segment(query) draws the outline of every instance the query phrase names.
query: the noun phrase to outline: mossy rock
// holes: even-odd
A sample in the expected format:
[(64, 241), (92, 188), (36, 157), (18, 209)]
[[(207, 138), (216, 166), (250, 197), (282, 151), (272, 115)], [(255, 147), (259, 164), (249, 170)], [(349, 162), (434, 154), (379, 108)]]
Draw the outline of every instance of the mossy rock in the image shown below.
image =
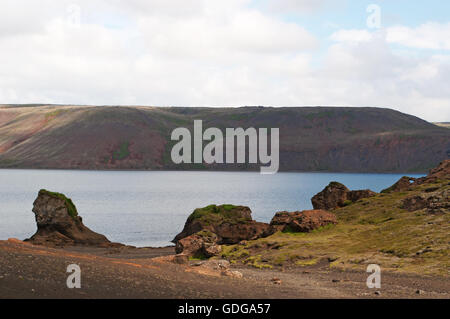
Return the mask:
[(39, 192), (39, 195), (47, 195), (55, 198), (62, 199), (65, 203), (68, 213), (71, 217), (75, 219), (78, 215), (78, 213), (76, 207), (73, 203), (71, 199), (65, 196), (64, 194), (56, 192), (52, 192), (45, 189), (41, 189)]
[(344, 189), (348, 188), (343, 184), (339, 182), (333, 181), (329, 183), (328, 187), (339, 188), (346, 188)]
[(199, 221), (206, 225), (217, 225), (226, 222), (234, 224), (237, 223), (244, 223), (252, 221), (250, 208), (243, 206), (238, 206), (227, 204), (224, 205), (211, 205), (201, 208), (195, 209), (193, 213), (188, 217), (188, 222)]

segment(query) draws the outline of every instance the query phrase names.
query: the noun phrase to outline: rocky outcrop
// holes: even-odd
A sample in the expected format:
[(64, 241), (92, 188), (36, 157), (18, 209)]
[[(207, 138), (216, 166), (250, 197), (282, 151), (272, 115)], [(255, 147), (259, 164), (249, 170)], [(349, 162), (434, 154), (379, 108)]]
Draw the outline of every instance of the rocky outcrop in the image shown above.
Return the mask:
[(329, 212), (322, 210), (304, 210), (306, 211), (288, 212), (285, 211), (276, 213), (276, 214), (272, 219), (270, 225), (278, 231), (303, 232), (309, 232), (315, 229), (332, 224), (337, 224), (337, 220), (335, 215)]
[(344, 185), (338, 182), (332, 182), (327, 186), (320, 192), (314, 196), (311, 200), (314, 209), (319, 210), (331, 210), (337, 208), (343, 207), (360, 199), (370, 197), (376, 195), (376, 193), (370, 190), (355, 190), (351, 191)]
[(450, 179), (450, 160), (445, 160), (439, 164), (439, 166), (431, 170), (429, 174), (426, 177), (420, 178), (416, 181), (416, 184), (421, 185), (419, 184), (432, 183), (441, 180), (446, 180)]
[(52, 192), (43, 189), (39, 191), (38, 196), (34, 202), (32, 211), (34, 212), (37, 225), (37, 232), (30, 238), (25, 240), (34, 244), (50, 246), (79, 245), (86, 245), (106, 247), (121, 245), (119, 244), (111, 243), (105, 236), (94, 232), (85, 226), (82, 222), (82, 218), (78, 214), (77, 210), (71, 199), (60, 193)]
[(254, 221), (251, 216), (251, 210), (247, 207), (243, 206), (225, 205), (218, 206), (212, 205), (206, 207), (196, 209), (188, 218), (182, 231), (172, 240), (176, 245), (176, 252), (192, 255), (202, 255), (206, 257), (210, 257), (219, 254), (221, 250), (220, 245), (227, 244), (236, 244), (244, 240), (252, 240), (263, 237), (267, 237), (275, 232), (269, 224)]
[(407, 210), (411, 212), (419, 210), (426, 209), (427, 214), (444, 214), (450, 212), (450, 200), (449, 202), (450, 194), (450, 189), (443, 189), (445, 190), (429, 193), (424, 193), (405, 198), (402, 203), (402, 208)]
[(177, 241), (176, 244), (175, 250), (177, 254), (185, 254), (189, 256), (200, 257), (205, 257), (209, 258), (218, 255), (222, 250), (221, 245), (217, 244), (218, 238), (215, 234), (209, 231), (203, 230), (201, 231), (183, 238)]
[(381, 191), (381, 193), (385, 193), (398, 192), (409, 190), (414, 184), (416, 181), (416, 179), (411, 177), (405, 176), (403, 176), (403, 177), (390, 187)]
[(361, 199), (371, 197), (376, 195), (377, 193), (368, 189), (364, 190), (353, 190), (347, 193), (347, 200), (349, 200), (352, 202), (356, 202)]
[(439, 164), (436, 168), (432, 169), (427, 176), (420, 178), (415, 178), (404, 176), (392, 186), (382, 191), (381, 193), (386, 193), (406, 191), (412, 189), (416, 186), (429, 183), (434, 183), (438, 181), (446, 180), (450, 180), (450, 160), (445, 160)]

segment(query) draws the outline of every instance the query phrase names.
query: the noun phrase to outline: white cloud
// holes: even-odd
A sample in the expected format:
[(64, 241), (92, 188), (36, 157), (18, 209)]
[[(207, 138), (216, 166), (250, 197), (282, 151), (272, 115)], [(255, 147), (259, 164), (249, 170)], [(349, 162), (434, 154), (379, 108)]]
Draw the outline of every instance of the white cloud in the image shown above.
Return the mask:
[(269, 10), (279, 13), (282, 12), (307, 14), (313, 12), (326, 8), (330, 10), (346, 5), (347, 0), (266, 0), (266, 5)]
[[(163, 0), (146, 1), (142, 0), (118, 1), (94, 0), (90, 1), (78, 0), (81, 11), (81, 24), (78, 28), (70, 24), (69, 0), (54, 1), (44, 0), (45, 8), (33, 1), (28, 5), (26, 14), (19, 11), (25, 4), (24, 0), (8, 1), (8, 11), (0, 11), (0, 58), (5, 62), (0, 69), (0, 103), (31, 103), (116, 104), (218, 106), (263, 105), (293, 106), (314, 105), (380, 106), (393, 108), (431, 120), (450, 120), (450, 93), (446, 86), (450, 79), (450, 55), (425, 55), (403, 54), (392, 50), (389, 44), (393, 41), (389, 31), (339, 30), (331, 35), (332, 45), (320, 51), (320, 41), (298, 23), (286, 22), (278, 16), (251, 6), (248, 0), (215, 1), (207, 0), (192, 0), (187, 8), (184, 0), (172, 0), (170, 6)], [(302, 4), (313, 6), (311, 1)]]
[(330, 38), (334, 41), (339, 42), (365, 42), (369, 41), (373, 38), (373, 34), (367, 30), (360, 30), (356, 29), (352, 30), (348, 30), (342, 29), (344, 30), (340, 30), (333, 33)]
[(450, 23), (442, 24), (430, 22), (430, 23), (423, 24), (415, 28), (400, 26), (391, 27), (387, 29), (387, 41), (390, 43), (394, 43), (414, 48), (441, 50), (450, 50)]

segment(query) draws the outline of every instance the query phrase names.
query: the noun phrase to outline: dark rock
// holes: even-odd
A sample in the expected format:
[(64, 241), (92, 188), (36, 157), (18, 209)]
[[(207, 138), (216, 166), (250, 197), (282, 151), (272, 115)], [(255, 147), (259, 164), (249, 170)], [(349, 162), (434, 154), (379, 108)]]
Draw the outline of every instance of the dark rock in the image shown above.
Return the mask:
[(189, 262), (189, 256), (185, 254), (177, 254), (176, 256), (175, 254), (173, 261), (178, 264), (188, 264)]
[(209, 257), (220, 253), (221, 247), (213, 245), (230, 244), (237, 244), (243, 241), (252, 240), (262, 237), (266, 237), (276, 232), (269, 224), (253, 221), (251, 215), (251, 210), (247, 207), (243, 206), (225, 205), (218, 206), (212, 205), (206, 207), (197, 209), (189, 216), (181, 233), (176, 236), (173, 241), (176, 245), (177, 252), (183, 252), (189, 254), (193, 254), (201, 252), (204, 256)]
[(424, 193), (405, 198), (402, 203), (402, 208), (407, 210), (411, 212), (424, 209), (427, 209), (427, 213), (432, 214), (444, 214), (450, 212), (450, 200), (449, 202), (450, 194), (450, 189), (444, 189), (444, 190), (431, 193)]
[(189, 256), (202, 257), (209, 258), (218, 255), (222, 250), (221, 246), (217, 244), (218, 237), (214, 233), (204, 230), (183, 238), (176, 242), (175, 250), (177, 254), (183, 253)]
[(421, 185), (419, 184), (431, 183), (435, 182), (439, 180), (446, 180), (450, 179), (450, 160), (445, 160), (439, 164), (436, 168), (432, 169), (428, 175), (426, 177), (420, 178), (416, 181), (416, 184)]
[[(439, 164), (439, 166), (431, 170), (427, 176), (417, 179), (409, 177), (403, 177), (397, 182), (392, 186), (382, 191), (382, 193), (398, 192), (411, 189), (415, 186), (429, 183), (433, 183), (441, 180), (446, 180), (450, 179), (450, 160), (445, 160)], [(431, 189), (426, 189), (426, 192), (434, 191)]]
[(309, 232), (315, 229), (331, 224), (337, 224), (336, 216), (329, 212), (322, 210), (305, 210), (307, 211), (295, 212), (279, 212), (272, 218), (271, 224), (274, 229), (281, 231), (304, 232)]
[(403, 200), (403, 203), (402, 208), (407, 210), (411, 212), (423, 209), (427, 207), (427, 199), (424, 197), (420, 195), (414, 195), (416, 196), (409, 197)]
[(277, 231), (283, 231), (285, 228), (291, 221), (294, 213), (283, 211), (281, 212), (277, 212), (270, 222), (270, 225)]
[(39, 191), (38, 196), (34, 202), (32, 211), (34, 212), (38, 230), (31, 238), (24, 240), (39, 245), (53, 246), (74, 245), (85, 245), (105, 247), (116, 246), (124, 246), (116, 243), (111, 243), (105, 236), (94, 232), (82, 224), (82, 218), (79, 216), (76, 208), (72, 201), (64, 195), (59, 193), (47, 191), (43, 189)]
[(418, 291), (417, 289), (415, 293), (421, 295), (425, 293), (423, 290), (418, 289)]
[(260, 238), (269, 236), (275, 232), (270, 225), (262, 222), (250, 221), (252, 222), (238, 223), (224, 223), (220, 224), (215, 227), (215, 233), (221, 238), (219, 243), (224, 244), (236, 244), (244, 240), (254, 240)]
[(381, 193), (401, 192), (402, 191), (409, 190), (413, 185), (416, 180), (416, 179), (411, 177), (405, 176), (404, 176), (398, 180), (395, 184), (388, 188), (381, 191)]
[(181, 239), (180, 240), (176, 242), (175, 252), (178, 254), (182, 254), (181, 253), (192, 256), (196, 254), (201, 251), (204, 242), (202, 237), (194, 234)]
[(334, 209), (338, 207), (343, 207), (345, 202), (347, 199), (347, 194), (350, 190), (344, 185), (340, 183), (336, 182), (332, 182), (321, 191), (317, 194), (311, 199), (314, 209), (320, 209), (327, 210)]
[(355, 202), (361, 199), (371, 197), (376, 195), (376, 193), (370, 190), (354, 190), (350, 191), (346, 186), (340, 183), (336, 182), (332, 182), (327, 186), (320, 192), (314, 196), (311, 200), (314, 209), (331, 210), (336, 208), (343, 207), (347, 205)]
[(338, 283), (342, 280), (336, 279), (332, 279), (332, 282), (334, 283)]
[(271, 279), (271, 281), (272, 283), (277, 285), (281, 285), (282, 281), (280, 278), (275, 278), (277, 277)]
[(372, 197), (376, 195), (377, 193), (372, 191), (368, 189), (364, 190), (354, 190), (347, 193), (347, 200), (349, 200), (352, 202), (356, 202), (361, 199), (366, 198)]

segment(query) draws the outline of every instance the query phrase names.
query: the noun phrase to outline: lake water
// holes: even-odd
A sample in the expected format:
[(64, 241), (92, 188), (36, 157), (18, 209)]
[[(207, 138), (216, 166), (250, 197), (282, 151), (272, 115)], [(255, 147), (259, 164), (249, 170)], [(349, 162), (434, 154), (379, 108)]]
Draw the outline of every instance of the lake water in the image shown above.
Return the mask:
[(38, 191), (42, 188), (63, 193), (72, 198), (85, 225), (95, 231), (103, 234), (113, 241), (138, 246), (162, 246), (169, 245), (171, 240), (183, 227), (187, 217), (195, 208), (215, 204), (232, 204), (249, 206), (253, 213), (253, 218), (268, 223), (275, 213), (282, 210), (293, 211), (313, 208), (309, 199), (332, 181), (339, 181), (351, 189), (371, 189), (378, 192), (396, 182), (404, 174), (355, 174), (333, 173), (280, 173), (273, 175), (263, 175), (251, 172), (221, 172), (163, 171), (91, 171), (69, 170), (16, 170), (0, 169), (0, 240), (13, 237), (23, 239), (30, 237), (36, 230), (34, 215), (31, 210)]

